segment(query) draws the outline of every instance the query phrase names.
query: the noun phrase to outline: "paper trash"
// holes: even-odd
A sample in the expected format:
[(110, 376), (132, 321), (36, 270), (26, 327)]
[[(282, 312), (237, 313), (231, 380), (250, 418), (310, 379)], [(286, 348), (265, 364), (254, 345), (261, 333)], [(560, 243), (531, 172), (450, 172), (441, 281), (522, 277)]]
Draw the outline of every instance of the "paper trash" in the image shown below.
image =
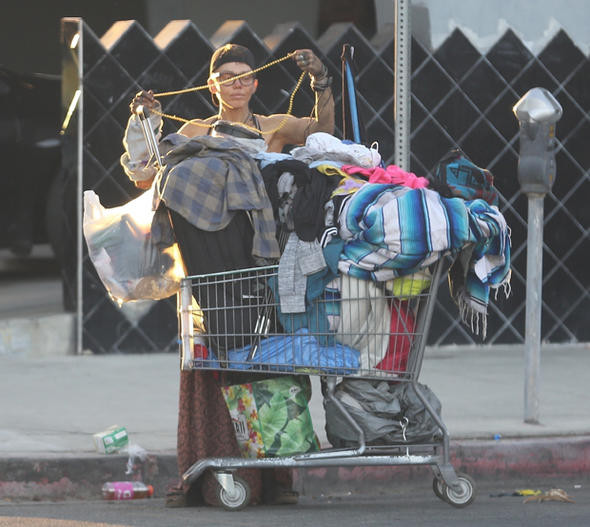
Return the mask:
[(104, 453), (108, 454), (116, 452), (128, 445), (128, 436), (126, 428), (118, 425), (114, 425), (103, 431), (95, 434), (94, 433), (93, 437), (96, 450), (100, 453)]

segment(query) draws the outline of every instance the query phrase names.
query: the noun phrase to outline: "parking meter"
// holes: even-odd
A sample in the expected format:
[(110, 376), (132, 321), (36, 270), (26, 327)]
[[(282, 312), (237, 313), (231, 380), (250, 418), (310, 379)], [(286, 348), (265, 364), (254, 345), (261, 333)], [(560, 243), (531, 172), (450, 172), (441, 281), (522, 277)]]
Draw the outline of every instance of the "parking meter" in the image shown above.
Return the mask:
[(513, 107), (513, 111), (519, 121), (520, 129), (520, 157), (518, 165), (518, 180), (523, 191), (527, 194), (545, 194), (550, 191), (554, 182), (556, 170), (555, 155), (557, 144), (555, 137), (555, 123), (562, 117), (562, 107), (547, 89), (537, 87), (528, 91)]
[(539, 397), (538, 390), (540, 373), (541, 325), (543, 241), (543, 203), (545, 195), (550, 191), (554, 182), (556, 169), (555, 154), (557, 143), (555, 137), (555, 124), (562, 116), (562, 108), (548, 90), (536, 87), (530, 90), (512, 107), (520, 126), (520, 156), (518, 166), (518, 179), (522, 189), (528, 198), (527, 237), (526, 302), (525, 355), (525, 403), (524, 422), (539, 424)]

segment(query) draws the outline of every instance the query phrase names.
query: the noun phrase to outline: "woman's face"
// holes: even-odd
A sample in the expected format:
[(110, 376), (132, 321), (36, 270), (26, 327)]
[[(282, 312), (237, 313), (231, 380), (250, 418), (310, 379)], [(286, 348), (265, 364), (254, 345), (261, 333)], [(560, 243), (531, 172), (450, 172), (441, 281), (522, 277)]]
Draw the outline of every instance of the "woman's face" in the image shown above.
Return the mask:
[(221, 65), (211, 76), (209, 85), (212, 92), (216, 94), (221, 103), (225, 104), (230, 108), (238, 109), (247, 106), (257, 87), (257, 81), (253, 74), (228, 82), (223, 82), (236, 76), (253, 71), (248, 64), (239, 62), (229, 62)]

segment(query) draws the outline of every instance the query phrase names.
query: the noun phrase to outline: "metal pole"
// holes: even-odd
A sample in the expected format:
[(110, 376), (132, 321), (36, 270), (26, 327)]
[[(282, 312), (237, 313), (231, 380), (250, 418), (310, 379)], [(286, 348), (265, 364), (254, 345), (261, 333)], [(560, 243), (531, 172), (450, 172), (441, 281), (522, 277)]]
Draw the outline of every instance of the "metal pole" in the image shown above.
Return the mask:
[(84, 313), (83, 304), (84, 300), (83, 295), (83, 207), (84, 175), (83, 173), (84, 165), (83, 161), (84, 157), (83, 145), (84, 137), (84, 88), (83, 79), (84, 73), (83, 69), (84, 63), (84, 27), (81, 17), (78, 20), (78, 32), (79, 36), (78, 47), (78, 87), (80, 94), (78, 101), (77, 140), (77, 215), (76, 223), (77, 229), (77, 236), (76, 240), (77, 248), (77, 267), (76, 278), (77, 286), (76, 290), (77, 300), (76, 310), (77, 314), (76, 321), (76, 344), (75, 353), (79, 355), (83, 352), (83, 317)]
[(527, 267), (526, 294), (525, 360), (525, 414), (524, 419), (526, 423), (539, 424), (539, 397), (541, 329), (542, 295), (542, 261), (544, 202), (544, 195), (530, 193), (528, 199)]
[(395, 10), (395, 52), (394, 63), (395, 67), (394, 92), (394, 143), (395, 149), (394, 158), (395, 164), (406, 171), (410, 170), (410, 102), (411, 46), (411, 31), (410, 0), (394, 0)]
[(563, 111), (561, 105), (546, 88), (536, 87), (528, 91), (513, 107), (513, 111), (519, 122), (520, 128), (520, 153), (518, 167), (518, 179), (522, 190), (528, 197), (527, 270), (526, 293), (525, 366), (524, 422), (534, 424), (539, 424), (539, 396), (542, 296), (542, 274), (544, 197), (551, 190), (556, 174), (555, 154), (557, 147), (555, 136), (555, 124), (561, 118)]

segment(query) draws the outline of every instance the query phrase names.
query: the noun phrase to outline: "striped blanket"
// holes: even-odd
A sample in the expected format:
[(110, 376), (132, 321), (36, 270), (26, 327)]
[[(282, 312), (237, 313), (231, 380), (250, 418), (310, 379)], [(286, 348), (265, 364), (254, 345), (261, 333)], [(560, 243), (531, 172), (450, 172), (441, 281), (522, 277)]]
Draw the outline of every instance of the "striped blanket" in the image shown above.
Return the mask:
[(460, 255), (450, 274), (452, 295), (459, 307), (462, 319), (478, 334), (481, 319), (482, 332), (485, 339), (487, 305), (489, 300), (489, 289), (504, 286), (507, 295), (510, 277), (510, 244), (509, 231), (504, 218), (497, 208), (489, 205), (484, 200), (465, 201), (460, 198), (443, 198), (436, 192), (426, 188), (418, 189), (382, 184), (367, 184), (343, 203), (339, 216), (339, 233), (345, 244), (339, 263), (339, 270), (357, 278), (384, 281), (414, 272), (431, 264), (446, 254)]

